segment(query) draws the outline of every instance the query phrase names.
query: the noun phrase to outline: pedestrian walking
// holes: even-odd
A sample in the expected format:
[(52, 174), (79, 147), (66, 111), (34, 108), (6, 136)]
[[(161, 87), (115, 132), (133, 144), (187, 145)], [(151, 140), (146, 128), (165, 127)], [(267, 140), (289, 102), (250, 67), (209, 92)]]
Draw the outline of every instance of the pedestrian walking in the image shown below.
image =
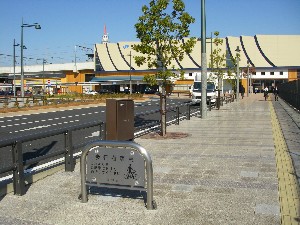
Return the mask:
[(276, 86), (273, 91), (274, 97), (275, 97), (275, 101), (278, 101), (278, 96), (279, 92), (277, 86)]
[(268, 97), (268, 93), (269, 91), (267, 86), (266, 86), (263, 91), (264, 92), (264, 96), (265, 100), (266, 101)]

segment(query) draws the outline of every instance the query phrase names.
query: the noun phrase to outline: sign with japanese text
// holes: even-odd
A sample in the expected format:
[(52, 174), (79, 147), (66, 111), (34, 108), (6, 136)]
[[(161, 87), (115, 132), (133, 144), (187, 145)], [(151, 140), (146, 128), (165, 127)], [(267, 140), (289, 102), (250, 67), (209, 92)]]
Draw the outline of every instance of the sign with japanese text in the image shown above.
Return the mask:
[(145, 162), (143, 157), (136, 151), (131, 149), (123, 148), (112, 148), (96, 147), (89, 151), (87, 158), (87, 173), (86, 178), (87, 182), (98, 184), (102, 184), (121, 185), (135, 187), (145, 187)]

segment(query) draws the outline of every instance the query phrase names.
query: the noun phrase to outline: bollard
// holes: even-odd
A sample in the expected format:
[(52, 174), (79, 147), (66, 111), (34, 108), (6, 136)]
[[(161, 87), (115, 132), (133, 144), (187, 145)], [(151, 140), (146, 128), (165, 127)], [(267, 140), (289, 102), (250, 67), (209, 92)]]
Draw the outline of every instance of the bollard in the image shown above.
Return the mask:
[(67, 131), (64, 133), (65, 137), (65, 171), (69, 171), (70, 172), (74, 171), (75, 165), (75, 159), (73, 157), (73, 148), (72, 135), (72, 131)]
[(190, 120), (190, 105), (188, 103), (187, 108), (187, 120)]
[(211, 106), (211, 100), (209, 100), (209, 110), (210, 112), (212, 107)]
[(25, 180), (23, 162), (22, 143), (17, 141), (13, 146), (12, 153), (13, 162), (15, 166), (15, 168), (13, 172), (13, 180), (14, 194), (19, 195), (23, 195), (26, 193), (25, 186)]
[(200, 108), (198, 116), (198, 118), (202, 118), (202, 102), (199, 103)]
[(176, 125), (179, 125), (179, 107), (176, 107), (176, 116), (177, 122), (176, 120)]

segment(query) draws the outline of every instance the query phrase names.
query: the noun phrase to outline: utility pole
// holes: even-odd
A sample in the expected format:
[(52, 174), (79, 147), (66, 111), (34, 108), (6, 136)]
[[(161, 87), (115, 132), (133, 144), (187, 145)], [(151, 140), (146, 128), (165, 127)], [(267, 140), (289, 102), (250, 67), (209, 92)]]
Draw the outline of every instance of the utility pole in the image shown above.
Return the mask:
[(132, 95), (132, 83), (131, 70), (131, 57), (132, 59), (131, 50), (129, 55), (130, 57), (130, 95)]
[(206, 50), (206, 23), (205, 4), (205, 0), (201, 0), (201, 83), (202, 87), (201, 94), (201, 118), (205, 119), (207, 116), (207, 103), (206, 105), (207, 99), (207, 69)]
[(239, 55), (240, 51), (239, 47), (238, 45), (235, 51), (237, 52), (236, 56), (237, 66), (236, 76), (237, 80), (236, 90), (237, 88), (236, 93), (236, 100), (238, 103), (239, 99), (239, 72), (240, 74), (239, 70), (239, 66), (240, 54)]

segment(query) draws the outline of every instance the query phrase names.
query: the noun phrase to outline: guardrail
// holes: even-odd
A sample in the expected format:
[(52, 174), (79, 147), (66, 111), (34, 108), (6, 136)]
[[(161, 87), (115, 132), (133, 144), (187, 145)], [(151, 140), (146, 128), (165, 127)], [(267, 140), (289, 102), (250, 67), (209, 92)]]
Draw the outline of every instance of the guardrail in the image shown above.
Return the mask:
[[(182, 104), (171, 107), (167, 107), (166, 110), (167, 115), (169, 113), (173, 113), (173, 115), (169, 116), (169, 120), (166, 125), (169, 125), (174, 124), (179, 125), (179, 121), (185, 119), (189, 120), (191, 116), (197, 116), (200, 110), (200, 107), (195, 107), (191, 110), (192, 103), (185, 103), (187, 104)], [(136, 127), (135, 128), (135, 138), (139, 137), (148, 133), (152, 131), (161, 129), (161, 122), (160, 118), (156, 120)], [(149, 115), (152, 115), (160, 112), (160, 109), (156, 109), (158, 110), (153, 110), (147, 111), (140, 113), (135, 114), (136, 121), (138, 117), (139, 118)]]
[[(12, 150), (11, 152), (13, 161), (11, 165), (0, 169), (0, 174), (8, 172), (13, 172), (13, 181), (14, 193), (17, 195), (21, 195), (25, 194), (25, 184), (24, 167), (31, 164), (43, 161), (43, 160), (52, 158), (60, 155), (64, 155), (65, 171), (73, 171), (75, 166), (75, 160), (74, 156), (75, 150), (84, 147), (86, 143), (82, 143), (82, 145), (73, 146), (72, 133), (74, 131), (91, 127), (100, 126), (99, 132), (100, 140), (103, 133), (103, 128), (105, 129), (104, 122), (94, 121), (92, 122), (74, 126), (70, 126), (66, 127), (38, 133), (36, 133), (20, 137), (16, 139), (14, 138), (9, 139), (0, 141), (0, 148), (4, 147), (11, 146)], [(43, 155), (28, 159), (24, 159), (23, 155), (24, 153), (22, 143), (37, 140), (43, 138), (62, 134), (65, 136), (64, 141), (64, 149), (60, 151), (49, 154)]]

